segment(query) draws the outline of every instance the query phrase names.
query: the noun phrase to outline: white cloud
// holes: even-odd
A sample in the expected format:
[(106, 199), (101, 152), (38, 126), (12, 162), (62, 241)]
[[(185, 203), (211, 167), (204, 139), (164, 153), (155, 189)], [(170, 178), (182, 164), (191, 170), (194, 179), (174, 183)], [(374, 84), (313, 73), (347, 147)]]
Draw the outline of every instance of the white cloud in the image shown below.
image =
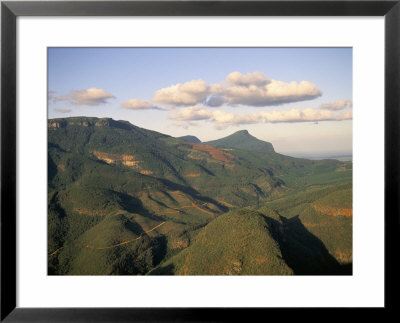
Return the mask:
[[(322, 93), (314, 83), (308, 81), (294, 82), (289, 83), (272, 79), (267, 79), (262, 73), (258, 72), (243, 74), (239, 72), (233, 72), (228, 75), (225, 83), (214, 84), (209, 87), (210, 93), (218, 96), (220, 102), (224, 102), (230, 105), (244, 105), (258, 107), (284, 104), (302, 101), (309, 100), (319, 97)], [(222, 104), (214, 105), (210, 104), (210, 106), (218, 106)]]
[[(332, 121), (352, 120), (352, 111), (347, 111), (339, 113), (332, 111), (310, 108), (301, 110), (299, 109), (295, 109), (280, 111), (271, 111), (273, 112), (261, 111), (250, 114), (243, 114), (241, 115), (234, 112), (228, 112), (220, 110), (212, 110), (207, 108), (195, 106), (197, 107), (194, 107), (183, 108), (168, 116), (169, 119), (181, 122), (188, 122), (202, 120), (208, 120), (213, 123), (217, 129), (225, 129), (227, 126), (232, 125), (253, 124), (265, 122), (266, 123), (288, 123), (309, 122)], [(185, 127), (192, 124), (184, 123)]]
[(210, 109), (202, 107), (197, 106), (193, 107), (186, 107), (176, 111), (167, 117), (172, 120), (183, 121), (205, 120), (210, 119), (212, 115), (212, 111)]
[(352, 100), (339, 100), (334, 102), (322, 104), (320, 107), (321, 109), (337, 111), (338, 110), (342, 110), (348, 108), (352, 108)]
[(205, 81), (198, 79), (200, 80), (194, 80), (181, 84), (176, 84), (156, 91), (154, 95), (153, 100), (155, 102), (167, 104), (182, 105), (193, 105), (205, 101), (209, 93), (209, 88)]
[(241, 85), (236, 85), (224, 87), (214, 87), (213, 89), (219, 94), (224, 97), (226, 102), (233, 105), (238, 105), (236, 104), (260, 107), (264, 106), (277, 105), (314, 99), (320, 96), (321, 92), (314, 83), (306, 81), (288, 83), (276, 80), (271, 80), (268, 84), (260, 86), (256, 84), (249, 84), (245, 86)]
[(205, 104), (212, 107), (218, 107), (224, 104), (233, 105), (243, 105), (259, 107), (266, 106), (277, 105), (313, 99), (319, 97), (322, 93), (314, 83), (308, 81), (294, 82), (289, 83), (277, 80), (269, 79), (261, 72), (256, 72), (244, 74), (237, 72), (232, 72), (227, 76), (225, 81), (217, 84), (208, 85), (204, 80), (199, 79), (173, 85), (156, 91), (152, 101), (162, 104), (168, 104), (180, 106), (186, 106), (198, 104)]
[(343, 120), (351, 120), (353, 116), (352, 115), (352, 111), (345, 111), (347, 112), (343, 112), (338, 115), (337, 116), (336, 120), (340, 121)]
[(260, 86), (264, 86), (271, 82), (264, 75), (263, 73), (259, 72), (255, 72), (251, 73), (243, 74), (239, 72), (232, 72), (226, 77), (226, 81), (230, 84), (242, 86), (248, 86), (253, 85)]
[(91, 106), (108, 103), (107, 100), (116, 97), (110, 93), (104, 90), (93, 87), (85, 90), (78, 90), (72, 91), (66, 95), (60, 96), (55, 98), (55, 101), (69, 101), (73, 105), (87, 105)]
[(130, 99), (130, 100), (123, 102), (119, 105), (122, 105), (120, 106), (126, 109), (137, 110), (156, 109), (161, 110), (161, 108), (153, 104), (152, 102), (144, 100), (138, 99)]
[(350, 111), (338, 114), (331, 111), (322, 111), (317, 109), (313, 109), (309, 108), (304, 110), (294, 109), (282, 111), (275, 111), (269, 112), (261, 111), (260, 114), (265, 122), (274, 123), (278, 123), (283, 122), (287, 123), (296, 122), (307, 122), (330, 121), (339, 121), (352, 119), (352, 112)]
[(225, 123), (232, 124), (253, 124), (258, 123), (262, 121), (262, 116), (258, 113), (241, 115), (234, 113), (225, 112), (220, 110), (217, 110), (212, 113), (212, 121), (213, 121), (219, 124)]

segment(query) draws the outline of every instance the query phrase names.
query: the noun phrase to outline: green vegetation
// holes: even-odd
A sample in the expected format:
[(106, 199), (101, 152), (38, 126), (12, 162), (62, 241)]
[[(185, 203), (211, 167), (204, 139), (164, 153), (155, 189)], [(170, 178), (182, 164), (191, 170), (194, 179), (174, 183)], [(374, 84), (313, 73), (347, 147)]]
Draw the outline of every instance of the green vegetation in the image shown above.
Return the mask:
[(196, 143), (201, 143), (201, 141), (195, 136), (188, 135), (186, 136), (178, 137), (178, 139), (181, 139), (189, 142)]
[(48, 120), (48, 273), (54, 275), (140, 275), (151, 274), (228, 275), (351, 274), (352, 249), (352, 163), (333, 160), (314, 161), (290, 157), (275, 153), (271, 144), (261, 141), (242, 131), (220, 140), (204, 144), (172, 137), (137, 127), (124, 121), (83, 117)]
[(209, 145), (215, 147), (229, 148), (246, 149), (244, 150), (274, 152), (274, 149), (271, 143), (260, 140), (250, 135), (247, 130), (238, 131), (231, 135), (217, 140), (205, 142), (204, 144)]
[(242, 209), (235, 211), (229, 212), (220, 216), (204, 228), (197, 236), (193, 244), (151, 272), (151, 274), (167, 273), (172, 271), (176, 274), (181, 275), (285, 275), (294, 273), (283, 260), (278, 244), (271, 235), (268, 223), (262, 215), (249, 209)]
[[(289, 194), (283, 198), (274, 200), (265, 204), (270, 208), (274, 210), (282, 218), (287, 219), (287, 223), (297, 228), (305, 233), (311, 234), (321, 242), (324, 247), (335, 260), (339, 264), (343, 266), (342, 270), (350, 271), (352, 260), (352, 192), (351, 183), (348, 182), (343, 184), (327, 185), (316, 187), (311, 187), (306, 190)], [(288, 236), (294, 236), (293, 234)]]

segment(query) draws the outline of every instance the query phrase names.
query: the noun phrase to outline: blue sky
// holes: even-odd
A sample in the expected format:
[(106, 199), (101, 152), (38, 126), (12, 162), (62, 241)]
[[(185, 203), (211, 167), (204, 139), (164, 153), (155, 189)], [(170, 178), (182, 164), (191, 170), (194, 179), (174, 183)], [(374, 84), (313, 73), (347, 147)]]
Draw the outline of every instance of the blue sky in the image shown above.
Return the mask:
[(352, 48), (48, 48), (48, 87), (49, 93), (48, 118), (78, 116), (110, 117), (117, 120), (127, 120), (138, 126), (175, 136), (194, 135), (203, 141), (219, 138), (245, 128), (254, 136), (273, 143), (278, 152), (296, 154), (331, 154), (350, 153), (352, 149)]

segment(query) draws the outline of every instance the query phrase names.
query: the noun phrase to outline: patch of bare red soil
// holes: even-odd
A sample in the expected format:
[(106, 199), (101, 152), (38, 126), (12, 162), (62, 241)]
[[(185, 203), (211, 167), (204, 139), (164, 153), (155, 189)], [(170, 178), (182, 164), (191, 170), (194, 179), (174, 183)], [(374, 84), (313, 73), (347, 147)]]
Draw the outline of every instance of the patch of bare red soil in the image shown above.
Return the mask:
[(195, 150), (207, 152), (212, 158), (220, 161), (227, 162), (230, 160), (235, 159), (233, 155), (222, 150), (217, 148), (205, 145), (193, 143), (191, 143), (192, 148)]
[(93, 210), (85, 209), (75, 208), (74, 211), (81, 215), (94, 216), (105, 216), (105, 212), (101, 210)]
[(198, 177), (201, 175), (198, 173), (190, 173), (186, 175), (184, 176), (186, 177)]
[(347, 217), (352, 216), (352, 209), (344, 208), (338, 208), (326, 206), (317, 205), (313, 205), (313, 207), (316, 211), (327, 215), (336, 216), (345, 216)]
[(99, 159), (104, 161), (109, 164), (117, 162), (121, 162), (123, 165), (131, 167), (136, 167), (139, 162), (140, 161), (136, 161), (134, 156), (132, 155), (115, 154), (102, 152), (98, 151), (92, 151), (93, 155), (97, 157)]

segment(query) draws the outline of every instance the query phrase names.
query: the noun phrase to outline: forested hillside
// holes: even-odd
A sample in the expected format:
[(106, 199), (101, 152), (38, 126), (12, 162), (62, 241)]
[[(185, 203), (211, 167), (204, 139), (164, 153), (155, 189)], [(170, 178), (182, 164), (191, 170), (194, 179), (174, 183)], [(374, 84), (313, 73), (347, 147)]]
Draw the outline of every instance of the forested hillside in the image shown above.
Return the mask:
[(352, 163), (333, 160), (311, 160), (295, 158), (276, 153), (272, 144), (253, 137), (246, 131), (240, 131), (228, 137), (205, 143), (192, 136), (177, 138), (134, 126), (128, 122), (103, 118), (76, 117), (48, 120), (48, 272), (52, 275), (228, 275), (352, 274)]

